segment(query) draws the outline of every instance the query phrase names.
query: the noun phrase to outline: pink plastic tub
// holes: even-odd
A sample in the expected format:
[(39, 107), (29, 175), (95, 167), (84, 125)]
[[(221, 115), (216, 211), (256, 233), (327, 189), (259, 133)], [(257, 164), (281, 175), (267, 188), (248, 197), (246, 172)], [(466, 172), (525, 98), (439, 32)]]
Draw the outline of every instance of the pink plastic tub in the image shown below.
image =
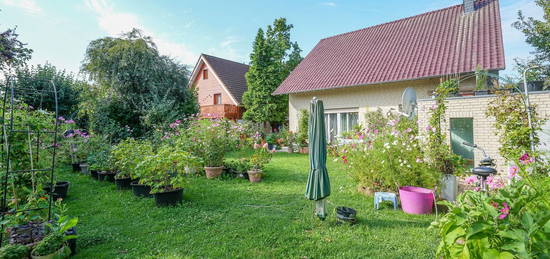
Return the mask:
[(433, 191), (425, 188), (408, 186), (404, 186), (399, 188), (399, 192), (401, 204), (403, 211), (410, 214), (428, 214), (432, 212), (434, 197)]

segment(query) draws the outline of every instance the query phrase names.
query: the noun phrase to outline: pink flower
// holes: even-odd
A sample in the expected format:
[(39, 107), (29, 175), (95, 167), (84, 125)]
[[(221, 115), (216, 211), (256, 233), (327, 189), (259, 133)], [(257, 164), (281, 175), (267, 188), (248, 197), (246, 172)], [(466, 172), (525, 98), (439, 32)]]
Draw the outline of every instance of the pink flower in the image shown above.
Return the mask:
[(520, 163), (524, 164), (525, 165), (529, 164), (533, 162), (534, 162), (534, 158), (529, 156), (529, 154), (528, 153), (524, 153), (519, 159)]
[(66, 120), (65, 123), (68, 124), (74, 124), (75, 122), (75, 121), (71, 119), (72, 120)]
[(57, 118), (59, 119), (57, 120), (61, 121), (65, 121), (65, 118), (61, 116)]
[(487, 176), (487, 184), (491, 190), (499, 189), (504, 187), (504, 183), (501, 178), (498, 178), (493, 176), (489, 176), (488, 178)]
[(374, 129), (373, 133), (376, 134), (380, 133), (379, 132), (379, 130), (378, 129)]
[(432, 129), (431, 125), (427, 125), (425, 129), (427, 131), (431, 131)]
[(359, 140), (363, 140), (364, 139), (364, 135), (362, 134), (361, 134), (358, 136)]
[(420, 158), (416, 158), (416, 162), (418, 163), (422, 163), (424, 161)]
[(508, 176), (509, 179), (516, 179), (518, 177), (519, 167), (515, 165), (513, 165), (509, 167)]
[(408, 133), (412, 132), (412, 128), (407, 128), (405, 131)]
[(474, 175), (470, 176), (465, 179), (465, 183), (469, 185), (473, 185), (473, 184), (478, 182), (478, 177)]
[(348, 161), (347, 156), (342, 156), (342, 159), (344, 163), (348, 163)]
[(506, 202), (502, 202), (503, 208), (499, 210), (501, 213), (498, 218), (502, 220), (502, 219), (506, 218), (509, 214), (510, 210), (510, 208)]

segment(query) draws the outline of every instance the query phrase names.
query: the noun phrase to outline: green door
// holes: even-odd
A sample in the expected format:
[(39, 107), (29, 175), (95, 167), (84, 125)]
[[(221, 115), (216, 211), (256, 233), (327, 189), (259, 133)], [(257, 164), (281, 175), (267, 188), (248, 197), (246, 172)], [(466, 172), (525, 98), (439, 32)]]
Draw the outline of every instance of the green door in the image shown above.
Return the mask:
[(453, 153), (459, 155), (466, 160), (469, 166), (474, 166), (474, 153), (473, 149), (464, 145), (463, 142), (474, 143), (473, 128), (473, 118), (450, 118), (451, 148)]

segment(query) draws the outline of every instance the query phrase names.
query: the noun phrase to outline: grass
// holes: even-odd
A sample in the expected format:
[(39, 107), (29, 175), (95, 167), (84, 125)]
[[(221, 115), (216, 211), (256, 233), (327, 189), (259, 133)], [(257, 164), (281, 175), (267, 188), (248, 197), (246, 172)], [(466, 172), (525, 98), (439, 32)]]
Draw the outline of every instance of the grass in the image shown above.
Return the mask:
[[(339, 163), (328, 161), (333, 194), (328, 198), (331, 210), (338, 206), (347, 206), (357, 209), (359, 223), (353, 226), (335, 224), (334, 211), (324, 223), (313, 215), (314, 203), (303, 198), (309, 163), (306, 155), (277, 153), (265, 170), (267, 175), (261, 183), (253, 184), (241, 179), (221, 179), (209, 180), (202, 177), (193, 177), (184, 195), (185, 201), (181, 206), (170, 208), (156, 208), (153, 199), (135, 197), (131, 191), (118, 191), (112, 183), (94, 181), (88, 176), (72, 173), (67, 169), (60, 173), (59, 178), (72, 182), (67, 200), (70, 214), (79, 217), (78, 235), (78, 253), (74, 258), (288, 258), (433, 258), (436, 244), (435, 231), (427, 229), (434, 215), (415, 216), (392, 210), (389, 205), (378, 211), (373, 209), (372, 198), (357, 193), (353, 183)], [(231, 154), (237, 158), (241, 154)]]

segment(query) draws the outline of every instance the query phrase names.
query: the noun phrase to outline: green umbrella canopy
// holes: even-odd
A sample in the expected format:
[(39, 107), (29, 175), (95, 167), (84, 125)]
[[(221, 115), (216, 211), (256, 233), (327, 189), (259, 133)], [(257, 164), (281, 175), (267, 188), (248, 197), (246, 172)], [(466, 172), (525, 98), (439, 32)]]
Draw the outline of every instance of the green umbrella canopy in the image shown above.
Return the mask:
[(314, 98), (311, 102), (310, 108), (309, 127), (309, 147), (310, 169), (305, 195), (307, 199), (318, 201), (330, 195), (330, 183), (328, 173), (326, 166), (326, 137), (324, 115), (324, 109), (323, 102)]

